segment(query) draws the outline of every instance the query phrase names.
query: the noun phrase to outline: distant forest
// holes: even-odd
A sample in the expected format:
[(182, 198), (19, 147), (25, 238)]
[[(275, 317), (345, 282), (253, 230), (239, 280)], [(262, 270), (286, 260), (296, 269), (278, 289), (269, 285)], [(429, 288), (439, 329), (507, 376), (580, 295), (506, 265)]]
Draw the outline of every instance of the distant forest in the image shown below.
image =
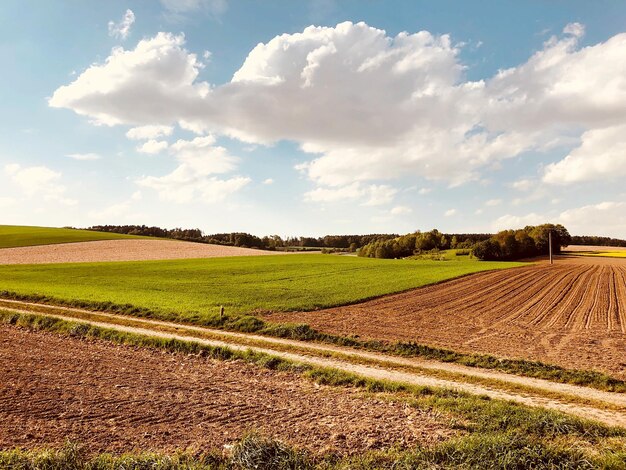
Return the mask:
[[(180, 228), (164, 229), (159, 227), (140, 225), (98, 225), (87, 228), (87, 230), (143, 236), (148, 236), (222, 245), (255, 248), (269, 250), (276, 250), (314, 248), (355, 252), (362, 247), (378, 242), (382, 242), (398, 238), (399, 234), (338, 235), (328, 235), (321, 237), (289, 237), (283, 238), (277, 235), (260, 237), (246, 233), (236, 232), (230, 233), (205, 234), (199, 229), (184, 229)], [(469, 248), (476, 243), (490, 238), (492, 234), (443, 234), (436, 231), (437, 247), (441, 247), (441, 240), (444, 236), (446, 247), (450, 247), (451, 242), (454, 242), (454, 246)]]
[(593, 236), (572, 236), (570, 244), (575, 245), (607, 246), (620, 247), (626, 247), (626, 240), (614, 238), (607, 237)]
[(427, 232), (417, 232), (401, 236), (397, 234), (339, 235), (328, 235), (321, 237), (289, 237), (283, 238), (277, 235), (260, 237), (242, 232), (209, 234), (205, 234), (199, 229), (164, 229), (159, 227), (140, 225), (99, 225), (90, 227), (86, 230), (144, 236), (167, 238), (204, 243), (271, 250), (302, 250), (314, 248), (327, 252), (358, 252), (360, 256), (376, 258), (399, 258), (428, 252), (453, 248), (471, 251), (477, 258), (487, 260), (512, 260), (535, 256), (547, 253), (547, 233), (552, 230), (555, 252), (559, 252), (562, 247), (569, 245), (626, 246), (626, 240), (594, 236), (570, 236), (566, 229), (560, 225), (545, 224), (540, 226), (528, 226), (523, 229), (502, 231), (497, 234), (466, 234), (442, 233), (435, 229)]

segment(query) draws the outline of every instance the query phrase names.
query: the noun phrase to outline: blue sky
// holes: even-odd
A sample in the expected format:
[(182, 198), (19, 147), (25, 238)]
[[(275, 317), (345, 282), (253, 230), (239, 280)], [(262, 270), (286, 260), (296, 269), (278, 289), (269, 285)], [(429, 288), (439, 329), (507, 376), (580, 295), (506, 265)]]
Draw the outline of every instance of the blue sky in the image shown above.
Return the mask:
[(563, 223), (573, 233), (626, 237), (626, 4), (622, 2), (569, 2), (265, 1), (198, 0), (54, 2), (4, 0), (0, 9), (0, 62), (0, 223), (49, 225), (138, 224), (197, 227), (207, 232), (245, 231), (257, 234), (318, 235), (333, 233), (405, 232), (435, 228), (456, 232), (493, 231), (549, 221)]

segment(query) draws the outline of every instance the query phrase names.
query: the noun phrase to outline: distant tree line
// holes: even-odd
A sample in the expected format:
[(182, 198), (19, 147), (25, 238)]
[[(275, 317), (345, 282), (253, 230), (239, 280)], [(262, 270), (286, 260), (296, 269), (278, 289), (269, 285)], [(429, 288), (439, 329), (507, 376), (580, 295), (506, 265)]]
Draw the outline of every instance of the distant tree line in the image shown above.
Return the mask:
[(527, 226), (523, 229), (502, 231), (491, 237), (474, 245), (472, 249), (474, 256), (482, 260), (513, 260), (549, 254), (549, 233), (552, 232), (552, 244), (554, 253), (559, 253), (562, 248), (571, 244), (572, 238), (564, 225), (544, 224), (537, 226)]
[(427, 232), (416, 232), (393, 238), (381, 239), (377, 239), (363, 246), (358, 252), (359, 256), (374, 258), (401, 258), (434, 250), (444, 250), (452, 248), (457, 249), (470, 249), (477, 243), (487, 240), (493, 235), (489, 234), (445, 234), (435, 229)]
[(601, 246), (605, 246), (626, 247), (626, 240), (614, 238), (607, 237), (593, 236), (572, 236), (570, 245), (584, 245)]
[(242, 247), (246, 247), (270, 250), (277, 250), (289, 248), (301, 248), (338, 249), (355, 252), (360, 248), (375, 240), (381, 240), (392, 239), (398, 236), (397, 234), (344, 235), (329, 235), (322, 237), (289, 237), (283, 238), (278, 235), (260, 237), (242, 232), (205, 234), (199, 229), (184, 229), (180, 228), (168, 229), (153, 226), (139, 225), (96, 225), (88, 228), (88, 230), (143, 236), (178, 239), (188, 241)]

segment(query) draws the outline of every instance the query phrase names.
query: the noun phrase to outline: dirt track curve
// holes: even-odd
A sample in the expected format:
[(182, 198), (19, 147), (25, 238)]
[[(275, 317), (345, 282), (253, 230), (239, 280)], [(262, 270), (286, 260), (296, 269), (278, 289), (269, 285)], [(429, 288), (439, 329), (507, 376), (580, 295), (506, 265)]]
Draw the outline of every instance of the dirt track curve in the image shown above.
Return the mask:
[[(281, 357), (295, 362), (338, 369), (366, 377), (424, 386), (443, 387), (515, 402), (531, 406), (538, 406), (568, 413), (612, 425), (626, 427), (626, 394), (611, 393), (587, 388), (510, 375), (498, 372), (411, 358), (401, 358), (328, 345), (214, 330), (204, 328), (103, 313), (2, 300), (0, 309), (28, 313), (35, 312), (58, 318), (83, 322), (103, 327), (145, 335), (191, 341), (214, 346), (228, 347), (237, 350), (252, 350)], [(436, 372), (448, 373), (448, 377), (440, 379)], [(511, 390), (510, 385), (523, 386), (523, 390)], [(483, 383), (475, 381), (471, 379), (483, 379)]]
[(277, 313), (266, 316), (272, 322), (302, 322), (322, 331), (343, 335), (358, 335), (362, 338), (396, 341), (411, 341), (468, 352), (480, 352), (509, 357), (519, 357), (557, 364), (570, 368), (601, 370), (626, 380), (626, 259), (606, 258), (560, 257), (554, 266), (543, 263), (526, 267), (478, 274), (354, 305), (310, 312)]

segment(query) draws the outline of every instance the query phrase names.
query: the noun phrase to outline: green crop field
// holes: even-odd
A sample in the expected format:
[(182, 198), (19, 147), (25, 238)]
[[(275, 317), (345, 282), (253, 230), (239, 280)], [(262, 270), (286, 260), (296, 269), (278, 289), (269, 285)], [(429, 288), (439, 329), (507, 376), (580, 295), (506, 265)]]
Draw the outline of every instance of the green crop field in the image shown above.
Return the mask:
[[(518, 266), (523, 263), (483, 262), (462, 258), (457, 261), (405, 260), (385, 260), (312, 254), (294, 255), (200, 259), (188, 260), (0, 266), (0, 289), (25, 295), (38, 294), (54, 297), (58, 299), (127, 304), (162, 312), (178, 312), (180, 319), (200, 320), (203, 315), (213, 316), (219, 305), (224, 305), (228, 313), (248, 313), (260, 311), (278, 311), (307, 310), (350, 303), (381, 295), (405, 290), (480, 271)], [(189, 315), (193, 311), (199, 315)]]
[(92, 241), (131, 238), (146, 238), (119, 234), (72, 229), (28, 226), (18, 226), (0, 225), (0, 248), (5, 248), (64, 243)]

